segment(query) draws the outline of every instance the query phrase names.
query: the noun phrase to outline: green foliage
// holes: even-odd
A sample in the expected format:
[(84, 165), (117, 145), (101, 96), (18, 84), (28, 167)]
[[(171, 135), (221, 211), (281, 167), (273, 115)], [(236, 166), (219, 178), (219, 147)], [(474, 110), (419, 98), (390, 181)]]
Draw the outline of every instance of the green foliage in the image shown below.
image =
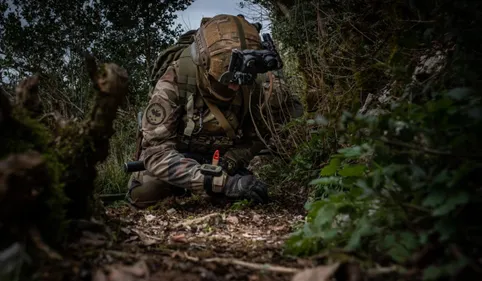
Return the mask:
[(278, 188), (283, 188), (287, 183), (295, 183), (299, 187), (308, 185), (312, 179), (318, 175), (320, 164), (329, 159), (330, 153), (338, 147), (336, 135), (336, 130), (330, 126), (325, 126), (326, 124), (318, 122), (313, 119), (307, 119), (313, 116), (307, 115), (306, 118), (301, 118), (293, 121), (285, 125), (284, 129), (290, 138), (296, 138), (297, 134), (303, 137), (308, 134), (311, 134), (308, 140), (300, 141), (298, 145), (289, 149), (279, 148), (277, 150), (286, 151), (290, 154), (283, 158), (277, 158), (267, 163), (261, 167), (258, 172), (259, 176), (272, 186)]
[[(406, 264), (427, 245), (440, 250), (456, 247), (462, 254), (464, 262), (460, 263), (460, 257), (450, 252), (431, 258), (430, 263), (424, 274), (427, 281), (441, 275), (453, 274), (476, 259), (480, 250), (482, 228), (473, 215), (481, 211), (480, 180), (482, 150), (475, 140), (482, 138), (482, 105), (479, 93), (465, 89), (457, 88), (433, 96), (429, 101), (420, 105), (403, 102), (393, 105), (393, 112), (376, 118), (368, 116), (345, 114), (340, 130), (352, 146), (338, 150), (338, 154), (332, 156), (329, 164), (321, 169), (319, 178), (311, 182), (319, 188), (325, 188), (328, 195), (306, 205), (309, 214), (305, 226), (294, 233), (287, 243), (287, 251), (296, 254), (312, 254), (326, 248), (341, 247), (350, 251), (362, 251), (368, 254), (375, 260), (387, 260), (398, 263)], [(344, 191), (332, 190), (331, 184), (342, 186)], [(352, 133), (361, 130), (366, 133), (361, 136)]]
[(230, 210), (234, 211), (237, 210), (241, 210), (245, 209), (250, 205), (250, 201), (248, 200), (239, 200), (241, 201), (234, 202), (230, 208)]
[(148, 87), (148, 70), (159, 52), (173, 41), (180, 32), (180, 26), (173, 27), (173, 21), (176, 17), (175, 12), (186, 8), (193, 1), (187, 0), (165, 1), (108, 1), (104, 0), (64, 2), (48, 0), (44, 1), (12, 1), (0, 0), (0, 11), (3, 15), (0, 19), (0, 76), (6, 88), (10, 89), (26, 76), (35, 73), (41, 73), (41, 92), (47, 97), (46, 104), (65, 115), (82, 117), (84, 112), (89, 106), (90, 95), (89, 78), (85, 69), (83, 53), (89, 51), (100, 60), (117, 63), (128, 71), (130, 79), (130, 94), (128, 98), (131, 103), (145, 100)]
[(127, 192), (127, 186), (130, 175), (123, 171), (123, 165), (125, 162), (132, 161), (135, 152), (137, 124), (134, 111), (129, 114), (117, 118), (114, 123), (114, 127), (115, 133), (110, 140), (109, 153), (106, 160), (98, 165), (98, 174), (95, 181), (96, 190), (102, 194), (111, 194)]
[[(286, 164), (271, 164), (272, 172), (264, 172), (280, 184), (309, 183), (314, 192), (306, 205), (308, 213), (306, 223), (296, 231), (286, 243), (286, 252), (299, 255), (311, 255), (327, 249), (338, 248), (355, 252), (371, 261), (384, 264), (397, 263), (414, 269), (418, 276), (430, 281), (446, 276), (459, 275), (480, 267), (481, 235), (482, 230), (473, 214), (480, 213), (480, 180), (476, 177), (481, 170), (481, 151), (476, 142), (481, 136), (480, 76), (482, 72), (480, 39), (482, 12), (482, 4), (477, 1), (435, 1), (291, 0), (249, 0), (270, 10), (274, 36), (279, 42), (289, 75), (294, 76), (293, 90), (302, 95), (308, 110), (319, 113), (331, 121), (321, 127), (305, 123), (306, 135), (299, 138), (306, 141), (297, 144), (293, 160)], [(329, 142), (319, 140), (323, 138), (332, 138)]]

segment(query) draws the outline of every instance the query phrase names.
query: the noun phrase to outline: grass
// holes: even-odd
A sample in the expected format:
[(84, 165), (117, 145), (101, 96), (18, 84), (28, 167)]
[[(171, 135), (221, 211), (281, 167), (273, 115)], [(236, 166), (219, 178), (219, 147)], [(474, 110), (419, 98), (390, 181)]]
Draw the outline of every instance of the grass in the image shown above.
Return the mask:
[(136, 110), (131, 109), (126, 112), (119, 114), (114, 124), (115, 132), (110, 141), (109, 155), (106, 160), (106, 161), (98, 165), (98, 175), (95, 183), (97, 190), (100, 194), (106, 194), (123, 193), (127, 191), (127, 186), (130, 175), (123, 171), (123, 164), (128, 161), (133, 161), (133, 157), (135, 152), (136, 140), (136, 132), (137, 128), (136, 119)]

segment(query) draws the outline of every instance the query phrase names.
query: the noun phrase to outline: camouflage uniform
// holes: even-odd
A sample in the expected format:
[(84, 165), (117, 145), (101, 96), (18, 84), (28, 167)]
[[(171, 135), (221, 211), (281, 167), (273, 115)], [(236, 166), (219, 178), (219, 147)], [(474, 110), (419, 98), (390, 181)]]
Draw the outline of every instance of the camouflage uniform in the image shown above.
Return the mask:
[[(230, 50), (235, 47), (241, 47), (254, 49), (259, 48), (259, 36), (255, 28), (242, 18), (225, 15), (221, 15), (203, 22), (192, 47), (186, 50), (181, 58), (170, 65), (158, 81), (150, 95), (150, 99), (142, 119), (142, 149), (139, 159), (144, 161), (145, 171), (134, 173), (129, 184), (128, 197), (132, 204), (139, 207), (149, 206), (168, 196), (182, 193), (186, 189), (195, 193), (221, 194), (233, 198), (249, 197), (249, 191), (243, 191), (244, 185), (253, 185), (258, 181), (252, 176), (242, 176), (241, 172), (255, 155), (266, 146), (259, 136), (268, 139), (270, 134), (266, 123), (268, 112), (275, 121), (281, 123), (292, 117), (299, 117), (304, 111), (297, 98), (286, 91), (286, 87), (278, 72), (259, 76), (254, 86), (241, 88), (236, 91), (226, 89), (212, 81), (210, 77), (218, 78), (229, 63)], [(200, 172), (200, 164), (211, 162), (211, 158), (215, 150), (220, 151), (225, 172), (219, 177), (208, 178)], [(190, 65), (192, 75), (185, 75), (186, 71), (181, 68)], [(186, 88), (192, 91), (191, 99), (186, 99)], [(243, 26), (244, 32), (240, 37), (239, 26)], [(214, 110), (222, 113), (223, 122)], [(226, 191), (225, 185), (235, 186)], [(223, 39), (230, 43), (218, 44)]]

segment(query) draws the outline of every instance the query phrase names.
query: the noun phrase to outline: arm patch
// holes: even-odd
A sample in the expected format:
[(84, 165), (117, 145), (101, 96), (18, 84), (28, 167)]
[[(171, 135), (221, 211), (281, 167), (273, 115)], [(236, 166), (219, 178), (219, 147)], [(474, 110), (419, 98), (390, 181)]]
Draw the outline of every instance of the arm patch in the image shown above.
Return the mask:
[(164, 107), (163, 107), (161, 103), (152, 103), (147, 107), (146, 112), (146, 119), (149, 124), (154, 125), (158, 125), (162, 123), (166, 118), (166, 111)]

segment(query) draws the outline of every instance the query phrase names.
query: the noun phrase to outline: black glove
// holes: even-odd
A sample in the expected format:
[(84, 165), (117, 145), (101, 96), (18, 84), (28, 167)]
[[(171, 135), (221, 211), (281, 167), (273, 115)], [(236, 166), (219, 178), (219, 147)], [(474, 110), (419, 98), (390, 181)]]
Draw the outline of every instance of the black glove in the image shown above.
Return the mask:
[(268, 192), (266, 184), (258, 180), (255, 176), (251, 175), (247, 175), (243, 176), (239, 175), (232, 176), (228, 176), (224, 187), (223, 192), (225, 196), (231, 199), (251, 199), (258, 203), (264, 204), (268, 202)]
[(235, 175), (238, 168), (237, 162), (234, 160), (230, 158), (226, 157), (222, 157), (220, 163), (220, 164), (223, 168), (223, 169), (228, 175), (233, 176)]

